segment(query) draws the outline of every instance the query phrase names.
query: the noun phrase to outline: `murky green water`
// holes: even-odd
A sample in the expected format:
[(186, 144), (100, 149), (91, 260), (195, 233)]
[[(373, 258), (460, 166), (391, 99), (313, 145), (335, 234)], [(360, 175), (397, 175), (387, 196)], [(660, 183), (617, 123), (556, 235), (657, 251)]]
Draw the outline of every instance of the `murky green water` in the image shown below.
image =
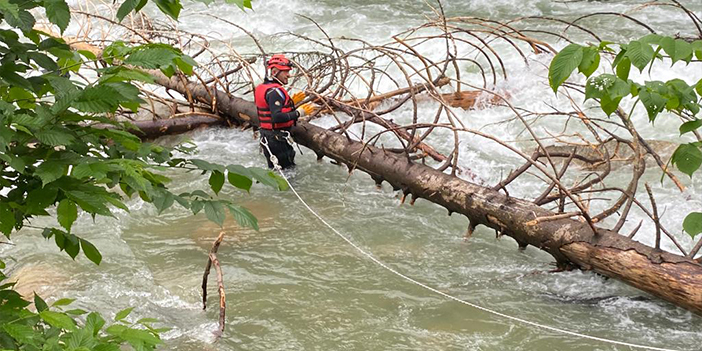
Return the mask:
[[(105, 261), (98, 268), (82, 257), (75, 262), (30, 228), (14, 236), (15, 247), (0, 247), (22, 289), (54, 298), (77, 297), (82, 308), (95, 309), (109, 316), (124, 308), (136, 305), (133, 315), (155, 317), (174, 330), (164, 334), (168, 349), (181, 350), (624, 350), (629, 349), (528, 327), (461, 305), (405, 281), (375, 265), (328, 230), (300, 204), (291, 192), (278, 192), (256, 185), (250, 194), (227, 189), (223, 195), (248, 207), (259, 218), (260, 232), (239, 228), (230, 217), (225, 223), (226, 238), (219, 251), (227, 294), (227, 326), (223, 338), (215, 343), (218, 313), (215, 279), (211, 277), (209, 309), (202, 311), (199, 289), (207, 253), (220, 229), (202, 215), (194, 216), (177, 207), (158, 217), (154, 208), (132, 199), (129, 213), (119, 212), (115, 219), (80, 217), (74, 231), (99, 246)], [(292, 184), (321, 216), (367, 251), (400, 272), (456, 297), (528, 320), (591, 335), (654, 346), (696, 350), (702, 343), (702, 319), (618, 282), (582, 272), (548, 273), (553, 268), (551, 256), (531, 247), (521, 252), (510, 238), (495, 238), (494, 232), (480, 227), (469, 241), (463, 239), (468, 220), (420, 199), (414, 206), (400, 205), (398, 195), (387, 187), (377, 190), (367, 174), (352, 173), (326, 162), (317, 163), (312, 151), (302, 150)], [(277, 13), (302, 13), (316, 18), (333, 36), (352, 35), (385, 42), (387, 33), (398, 32), (420, 22), (429, 11), (420, 1), (377, 2), (295, 1), (283, 3), (265, 0), (253, 2), (256, 10), (248, 15), (223, 4), (193, 5), (194, 12), (220, 12), (260, 36), (280, 31), (314, 32), (314, 27), (297, 16), (280, 22)], [(447, 14), (508, 18), (524, 15), (569, 16), (590, 11), (619, 11), (630, 8), (635, 1), (560, 3), (532, 0), (521, 3), (514, 0), (462, 1), (446, 3)], [(263, 159), (250, 132), (220, 129), (196, 132), (190, 136), (200, 148), (200, 157), (215, 162), (263, 166)], [(461, 163), (493, 183), (521, 162), (501, 147), (464, 135)], [(516, 65), (520, 58), (514, 56), (512, 78), (500, 87), (510, 89), (516, 102), (533, 107), (543, 100), (555, 99), (545, 84), (533, 86), (533, 78), (546, 76), (539, 62), (548, 62), (548, 57), (532, 57), (529, 69)], [(699, 179), (682, 195), (656, 182), (660, 173), (651, 170), (647, 180), (660, 192), (660, 205), (667, 208), (666, 223), (678, 234), (684, 213), (701, 208)], [(667, 33), (680, 31), (681, 15), (661, 8), (640, 12), (648, 21)], [(512, 117), (507, 110), (490, 109), (459, 113), (466, 123), (474, 127)], [(239, 32), (206, 27), (205, 16), (184, 13), (184, 28), (224, 32), (245, 44)], [(675, 139), (678, 127), (663, 123), (641, 129), (649, 138)], [(175, 189), (185, 191), (207, 187), (207, 180), (190, 175), (175, 176)], [(513, 122), (486, 130), (517, 139), (522, 126)], [(662, 75), (688, 74), (700, 78), (702, 72), (685, 72), (685, 67), (661, 68)], [(637, 30), (625, 26), (607, 33), (613, 37), (626, 37)], [(271, 49), (295, 49), (295, 41), (271, 41)], [(525, 179), (513, 192), (526, 194), (538, 184)], [(541, 121), (540, 128), (557, 128), (559, 122)], [(650, 240), (654, 228), (643, 228), (643, 240)], [(434, 139), (439, 148), (449, 148), (450, 141)], [(400, 110), (395, 118), (408, 118), (410, 110)], [(700, 14), (702, 5), (688, 4)], [(690, 242), (682, 233), (679, 238), (689, 247)]]

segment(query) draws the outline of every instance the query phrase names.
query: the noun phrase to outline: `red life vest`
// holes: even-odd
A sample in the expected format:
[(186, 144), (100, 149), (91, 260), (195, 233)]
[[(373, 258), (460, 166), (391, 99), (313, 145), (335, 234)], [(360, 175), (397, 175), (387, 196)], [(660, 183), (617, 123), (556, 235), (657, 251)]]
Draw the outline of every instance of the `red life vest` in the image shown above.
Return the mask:
[[(273, 122), (270, 108), (266, 100), (266, 95), (270, 89), (277, 88), (282, 88), (282, 85), (276, 82), (262, 83), (256, 87), (254, 92), (255, 104), (257, 108), (260, 128), (270, 130), (287, 128), (291, 127), (295, 124), (295, 120), (291, 120), (283, 123), (277, 123), (273, 124)], [(284, 93), (285, 98), (281, 112), (286, 113), (294, 111), (294, 105), (289, 95), (285, 89), (278, 89)]]

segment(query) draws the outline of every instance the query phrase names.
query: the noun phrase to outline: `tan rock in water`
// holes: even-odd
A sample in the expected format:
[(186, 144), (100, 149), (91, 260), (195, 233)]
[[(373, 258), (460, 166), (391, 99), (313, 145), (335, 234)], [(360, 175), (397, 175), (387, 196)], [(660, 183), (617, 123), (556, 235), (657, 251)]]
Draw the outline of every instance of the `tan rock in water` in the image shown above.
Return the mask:
[(65, 291), (70, 284), (70, 277), (69, 273), (57, 266), (47, 263), (34, 263), (25, 265), (14, 271), (9, 280), (11, 282), (16, 282), (15, 289), (18, 292), (27, 300), (32, 301), (34, 292), (45, 299), (58, 296), (61, 291)]

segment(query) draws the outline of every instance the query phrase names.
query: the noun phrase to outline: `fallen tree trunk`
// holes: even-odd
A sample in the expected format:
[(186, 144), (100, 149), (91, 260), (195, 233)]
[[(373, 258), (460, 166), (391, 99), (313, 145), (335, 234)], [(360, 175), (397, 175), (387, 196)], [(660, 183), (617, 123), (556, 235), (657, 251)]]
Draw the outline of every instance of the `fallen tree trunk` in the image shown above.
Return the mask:
[(129, 131), (142, 138), (147, 139), (152, 139), (163, 135), (184, 133), (202, 127), (219, 126), (223, 126), (227, 125), (227, 120), (216, 116), (196, 113), (190, 113), (184, 116), (168, 119), (163, 119), (131, 122), (137, 129)]
[(547, 220), (555, 214), (530, 202), (506, 196), (491, 189), (468, 182), (417, 163), (410, 163), (405, 158), (347, 139), (342, 136), (311, 125), (301, 125), (294, 129), (295, 138), (299, 143), (336, 160), (369, 173), (374, 179), (387, 181), (395, 187), (417, 198), (424, 198), (446, 208), (450, 212), (460, 213), (468, 217), (472, 225), (485, 225), (513, 238), (521, 245), (532, 245), (548, 252), (562, 265), (571, 264), (586, 270), (592, 269), (601, 274), (621, 280), (633, 286), (702, 315), (702, 266), (696, 262), (681, 256), (659, 251), (611, 231), (600, 228), (596, 235), (586, 223), (567, 218)]
[[(293, 135), (298, 143), (311, 149), (320, 157), (327, 156), (354, 169), (358, 169), (368, 173), (378, 184), (385, 180), (396, 189), (412, 195), (414, 199), (423, 198), (445, 207), (450, 214), (454, 212), (464, 214), (470, 221), (471, 228), (482, 224), (515, 239), (520, 246), (533, 245), (551, 254), (561, 268), (574, 267), (594, 271), (609, 277), (615, 278), (642, 290), (702, 315), (702, 265), (691, 259), (654, 249), (609, 230), (598, 228), (596, 234), (588, 223), (557, 215), (528, 201), (507, 196), (495, 190), (475, 184), (411, 161), (404, 157), (349, 139), (343, 135), (306, 123), (301, 123), (293, 129)], [(220, 113), (244, 123), (258, 124), (255, 106), (252, 102), (237, 98), (183, 80), (158, 77), (157, 82), (186, 96), (191, 96), (201, 102), (215, 101)]]

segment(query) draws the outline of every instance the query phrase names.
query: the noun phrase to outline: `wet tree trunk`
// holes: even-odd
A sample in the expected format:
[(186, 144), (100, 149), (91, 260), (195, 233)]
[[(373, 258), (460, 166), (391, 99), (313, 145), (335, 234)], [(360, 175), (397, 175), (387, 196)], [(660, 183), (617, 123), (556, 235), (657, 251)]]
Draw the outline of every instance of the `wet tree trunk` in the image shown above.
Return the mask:
[[(394, 154), (347, 138), (343, 135), (306, 123), (293, 127), (293, 135), (297, 142), (313, 150), (320, 158), (325, 156), (367, 173), (378, 183), (385, 181), (414, 199), (423, 198), (446, 208), (450, 214), (455, 212), (465, 215), (470, 221), (472, 228), (478, 225), (484, 225), (494, 229), (499, 233), (514, 238), (521, 247), (531, 245), (546, 251), (555, 258), (560, 267), (575, 267), (596, 272), (619, 280), (698, 314), (702, 314), (702, 265), (688, 258), (654, 249), (614, 232), (604, 229), (597, 229), (597, 233), (586, 223), (573, 219), (563, 218), (528, 201), (507, 196), (495, 190), (475, 184), (411, 161), (405, 156)], [(204, 103), (216, 102), (216, 106), (221, 114), (241, 123), (258, 124), (255, 106), (252, 102), (232, 97), (196, 84), (159, 76), (157, 83)]]
[(131, 122), (137, 129), (129, 131), (136, 135), (146, 139), (152, 139), (162, 135), (177, 134), (184, 133), (199, 128), (215, 126), (227, 126), (227, 120), (223, 118), (219, 118), (215, 116), (194, 113), (187, 116), (169, 119), (163, 119)]

